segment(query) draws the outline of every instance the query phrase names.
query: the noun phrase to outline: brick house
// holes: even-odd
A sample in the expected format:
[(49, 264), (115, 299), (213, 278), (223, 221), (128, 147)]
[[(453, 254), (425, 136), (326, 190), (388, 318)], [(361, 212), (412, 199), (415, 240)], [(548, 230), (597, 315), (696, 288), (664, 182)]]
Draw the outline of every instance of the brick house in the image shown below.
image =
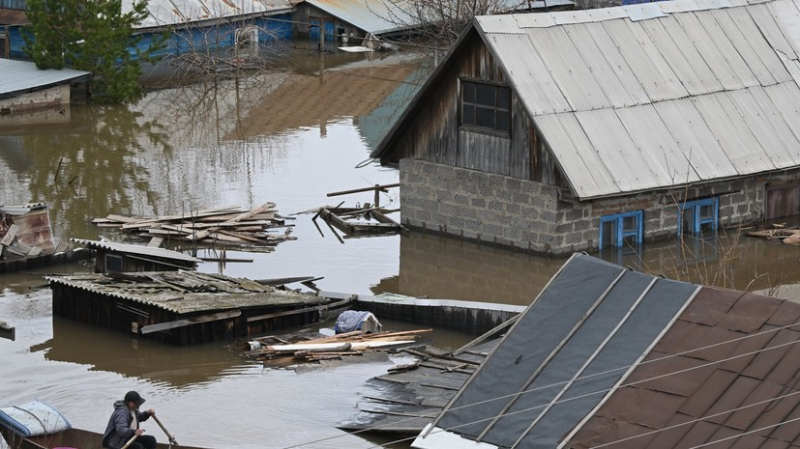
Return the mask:
[(400, 166), (402, 221), (409, 226), (524, 249), (556, 254), (607, 247), (636, 246), (649, 239), (714, 233), (721, 226), (800, 214), (800, 68), (800, 9), (794, 0), (773, 0), (751, 5), (742, 0), (715, 2), (680, 0), (592, 10), (476, 17), (372, 154), (384, 164)]

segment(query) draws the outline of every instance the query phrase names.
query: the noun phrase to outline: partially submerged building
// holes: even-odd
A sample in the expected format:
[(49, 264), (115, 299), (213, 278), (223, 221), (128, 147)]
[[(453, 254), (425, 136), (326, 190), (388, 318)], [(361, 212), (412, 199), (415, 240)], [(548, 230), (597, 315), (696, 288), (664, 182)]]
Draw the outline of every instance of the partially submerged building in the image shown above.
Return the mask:
[(260, 334), (290, 327), (297, 327), (319, 321), (319, 311), (329, 306), (330, 302), (324, 297), (281, 290), (257, 281), (212, 274), (180, 271), (176, 272), (154, 272), (87, 274), (46, 277), (53, 292), (53, 314), (85, 323), (176, 345), (190, 345)]
[(434, 421), (417, 438), (411, 446), (424, 449), (463, 448), (549, 448), (582, 449), (605, 447), (622, 448), (685, 448), (718, 447), (758, 449), (795, 447), (800, 435), (800, 390), (798, 386), (800, 367), (800, 304), (749, 293), (700, 286), (643, 274), (578, 253), (564, 265)]
[(37, 109), (59, 107), (69, 105), (71, 96), (70, 88), (71, 84), (87, 82), (91, 76), (89, 72), (67, 69), (57, 70), (53, 69), (43, 70), (38, 69), (34, 63), (4, 59), (0, 59), (0, 71), (3, 75), (0, 79), (0, 123), (2, 123), (2, 117), (16, 113), (25, 112)]
[(701, 234), (727, 225), (771, 219), (800, 213), (800, 126), (796, 105), (800, 103), (800, 34), (800, 8), (795, 0), (774, 0), (753, 4), (740, 0), (709, 2), (680, 0), (594, 10), (476, 17), (372, 154), (383, 163), (400, 167), (402, 214), (405, 225), (487, 242), (550, 253), (638, 244), (647, 239)]

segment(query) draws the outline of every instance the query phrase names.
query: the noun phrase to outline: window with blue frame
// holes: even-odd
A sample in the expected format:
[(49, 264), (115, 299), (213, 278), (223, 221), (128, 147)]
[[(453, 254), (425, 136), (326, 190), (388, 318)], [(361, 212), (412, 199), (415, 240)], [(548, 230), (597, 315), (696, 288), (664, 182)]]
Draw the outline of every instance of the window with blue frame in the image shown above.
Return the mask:
[(625, 246), (632, 247), (641, 244), (643, 239), (643, 211), (630, 212), (604, 216), (600, 220), (600, 249), (608, 247), (621, 247)]
[(718, 227), (719, 205), (718, 198), (714, 197), (699, 200), (689, 201), (680, 204), (680, 212), (678, 218), (678, 230), (677, 235), (680, 237), (687, 233), (691, 234), (700, 235), (707, 231), (715, 231)]

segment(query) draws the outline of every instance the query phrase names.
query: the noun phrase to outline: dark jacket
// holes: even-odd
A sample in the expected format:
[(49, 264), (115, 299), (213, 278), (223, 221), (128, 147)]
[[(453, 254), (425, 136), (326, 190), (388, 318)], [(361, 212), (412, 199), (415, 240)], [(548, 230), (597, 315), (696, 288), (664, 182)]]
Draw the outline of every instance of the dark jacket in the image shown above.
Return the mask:
[[(103, 448), (118, 449), (122, 448), (135, 434), (135, 430), (131, 428), (132, 416), (125, 402), (120, 400), (114, 403), (114, 411), (109, 420), (102, 440)], [(138, 422), (146, 421), (150, 416), (148, 412), (144, 412), (136, 411)]]

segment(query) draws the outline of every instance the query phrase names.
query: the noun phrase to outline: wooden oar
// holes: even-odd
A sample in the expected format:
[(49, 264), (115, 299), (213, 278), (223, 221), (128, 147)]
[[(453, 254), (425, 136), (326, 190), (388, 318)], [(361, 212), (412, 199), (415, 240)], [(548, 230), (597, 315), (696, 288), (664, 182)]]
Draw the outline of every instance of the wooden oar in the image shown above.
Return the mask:
[(157, 416), (153, 415), (152, 416), (153, 418), (161, 428), (168, 437), (170, 443), (175, 445), (179, 445), (175, 439), (174, 436), (169, 433), (169, 432), (162, 423)]
[(134, 436), (130, 438), (122, 448), (122, 449), (126, 449), (137, 439), (138, 435), (136, 433)]

